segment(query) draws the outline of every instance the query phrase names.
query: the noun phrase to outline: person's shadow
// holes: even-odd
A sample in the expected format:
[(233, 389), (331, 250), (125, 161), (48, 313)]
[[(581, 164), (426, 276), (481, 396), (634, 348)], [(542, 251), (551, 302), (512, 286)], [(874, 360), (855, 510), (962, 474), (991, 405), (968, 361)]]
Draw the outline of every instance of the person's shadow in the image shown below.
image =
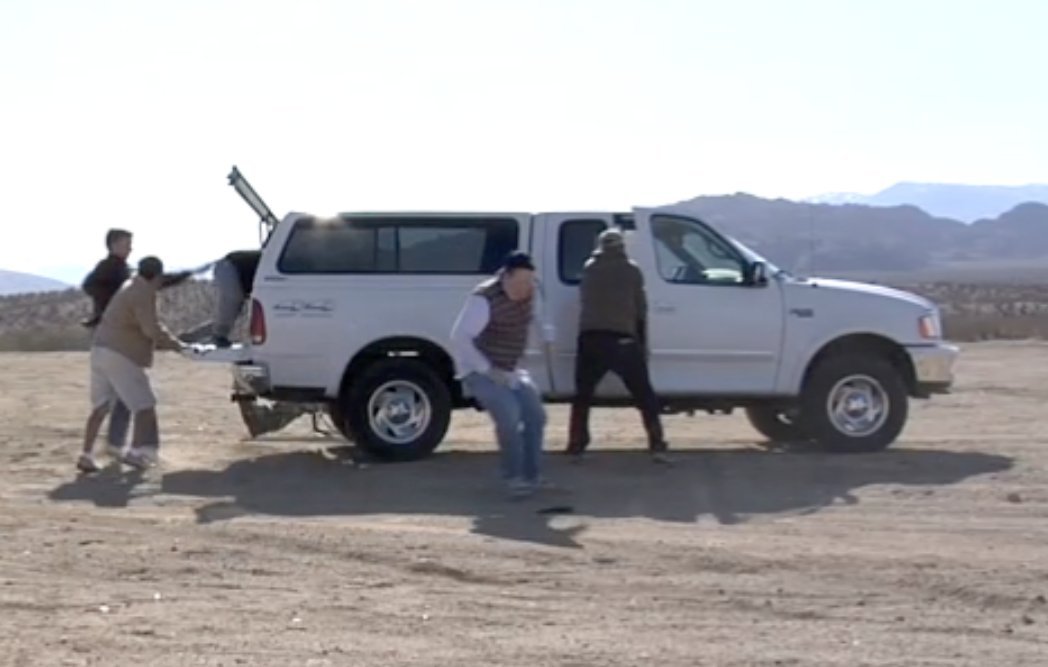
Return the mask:
[[(669, 468), (652, 463), (642, 451), (596, 451), (585, 463), (574, 465), (556, 453), (546, 457), (547, 472), (571, 493), (549, 492), (525, 501), (507, 501), (496, 481), (497, 460), (494, 452), (447, 452), (419, 462), (358, 468), (341, 465), (311, 452), (278, 453), (235, 462), (222, 470), (181, 470), (162, 475), (160, 495), (219, 499), (194, 509), (201, 523), (229, 520), (244, 515), (297, 516), (361, 516), (373, 514), (444, 515), (472, 517), (474, 532), (494, 537), (578, 548), (575, 538), (585, 528), (584, 517), (607, 518), (645, 517), (665, 521), (693, 523), (707, 516), (724, 525), (743, 522), (754, 516), (817, 512), (832, 504), (856, 505), (855, 490), (871, 485), (938, 486), (956, 483), (973, 476), (1007, 470), (1013, 463), (1009, 457), (972, 452), (914, 449), (900, 449), (865, 455), (771, 453), (751, 449), (675, 452), (676, 465)], [(56, 488), (49, 496), (55, 500), (87, 500), (109, 507), (127, 504), (134, 482), (102, 476), (81, 478)]]
[(143, 483), (145, 479), (143, 471), (136, 469), (125, 469), (113, 462), (97, 473), (87, 475), (81, 474), (72, 481), (59, 486), (48, 495), (53, 500), (89, 500), (99, 507), (119, 508), (128, 506), (132, 499), (144, 495)]

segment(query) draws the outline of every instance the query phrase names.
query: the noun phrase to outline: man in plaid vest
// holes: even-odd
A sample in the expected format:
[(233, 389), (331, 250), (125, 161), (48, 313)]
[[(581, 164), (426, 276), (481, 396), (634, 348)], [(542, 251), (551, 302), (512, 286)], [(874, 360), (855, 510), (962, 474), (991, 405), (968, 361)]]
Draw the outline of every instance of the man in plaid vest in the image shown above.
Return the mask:
[[(532, 494), (543, 484), (540, 472), (546, 415), (540, 394), (525, 370), (519, 367), (526, 348), (536, 306), (535, 268), (528, 254), (517, 252), (510, 255), (495, 276), (479, 284), (469, 296), (452, 329), (451, 336), (458, 379), (493, 420), (500, 450), (502, 476), (509, 486), (510, 497), (521, 498)], [(546, 342), (552, 341), (552, 327), (543, 326), (543, 335)]]

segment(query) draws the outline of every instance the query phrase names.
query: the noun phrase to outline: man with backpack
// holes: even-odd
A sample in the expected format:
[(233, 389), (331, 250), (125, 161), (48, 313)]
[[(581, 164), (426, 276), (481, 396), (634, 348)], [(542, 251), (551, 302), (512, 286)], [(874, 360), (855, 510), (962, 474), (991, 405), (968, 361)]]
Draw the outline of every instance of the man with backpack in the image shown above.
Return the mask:
[(567, 453), (580, 460), (590, 443), (588, 423), (590, 409), (597, 385), (609, 371), (621, 378), (640, 411), (648, 440), (649, 453), (655, 463), (670, 464), (660, 416), (660, 404), (650, 381), (647, 359), (647, 303), (643, 275), (639, 267), (627, 255), (623, 233), (615, 228), (601, 233), (596, 248), (584, 267), (580, 287), (581, 307), (575, 373), (576, 394), (571, 407)]

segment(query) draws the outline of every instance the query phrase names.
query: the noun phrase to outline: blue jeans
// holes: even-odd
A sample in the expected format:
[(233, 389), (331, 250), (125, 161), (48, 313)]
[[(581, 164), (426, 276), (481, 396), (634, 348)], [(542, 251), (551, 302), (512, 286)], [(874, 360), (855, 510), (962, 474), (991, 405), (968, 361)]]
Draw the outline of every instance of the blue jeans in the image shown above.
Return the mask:
[(463, 383), (472, 395), (493, 420), (500, 451), (502, 476), (505, 481), (535, 484), (539, 481), (546, 413), (537, 389), (529, 382), (520, 382), (513, 388), (502, 385), (487, 376), (474, 373), (463, 378)]

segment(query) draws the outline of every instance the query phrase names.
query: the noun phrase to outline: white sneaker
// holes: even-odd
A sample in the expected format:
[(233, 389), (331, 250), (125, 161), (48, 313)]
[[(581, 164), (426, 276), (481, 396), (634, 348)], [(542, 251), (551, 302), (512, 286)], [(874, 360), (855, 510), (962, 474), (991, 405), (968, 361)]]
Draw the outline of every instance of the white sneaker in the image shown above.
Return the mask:
[(118, 447), (111, 444), (107, 444), (105, 449), (106, 455), (116, 461), (121, 461), (125, 453), (126, 449), (125, 447)]
[(99, 472), (101, 468), (91, 454), (84, 453), (80, 455), (76, 463), (76, 467), (79, 472), (87, 474)]
[(126, 464), (139, 469), (146, 469), (155, 466), (158, 462), (157, 449), (152, 447), (131, 447), (121, 459)]

